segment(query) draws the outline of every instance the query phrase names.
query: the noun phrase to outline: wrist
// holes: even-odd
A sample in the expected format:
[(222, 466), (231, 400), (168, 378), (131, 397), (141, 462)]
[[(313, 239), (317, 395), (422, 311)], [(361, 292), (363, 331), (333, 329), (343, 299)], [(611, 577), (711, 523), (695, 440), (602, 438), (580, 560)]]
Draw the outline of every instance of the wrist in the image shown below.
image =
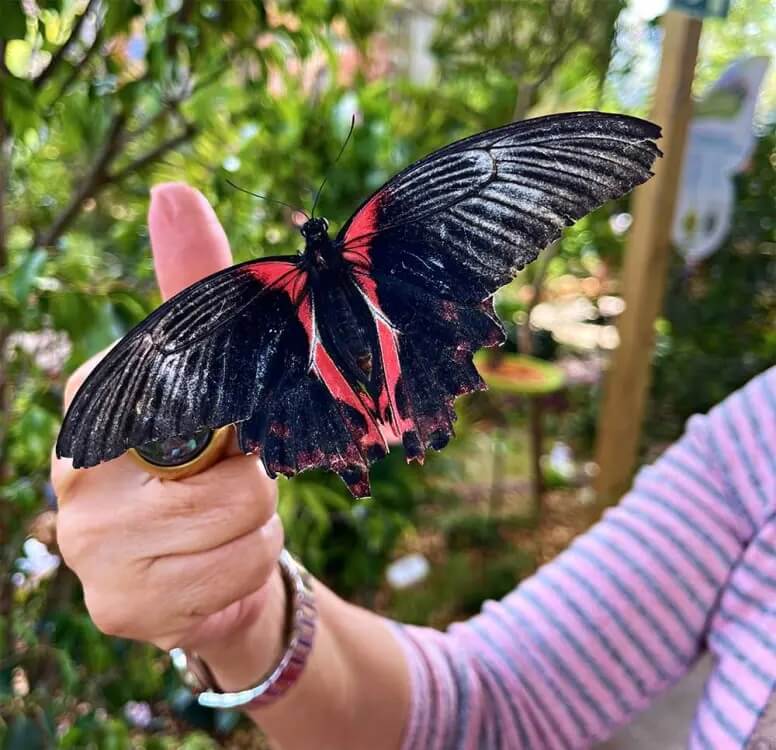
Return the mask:
[(241, 690), (256, 683), (276, 665), (284, 650), (288, 608), (287, 589), (277, 565), (263, 588), (239, 603), (240, 611), (236, 614), (232, 629), (224, 637), (197, 644), (196, 651), (206, 663), (221, 689), (227, 691)]

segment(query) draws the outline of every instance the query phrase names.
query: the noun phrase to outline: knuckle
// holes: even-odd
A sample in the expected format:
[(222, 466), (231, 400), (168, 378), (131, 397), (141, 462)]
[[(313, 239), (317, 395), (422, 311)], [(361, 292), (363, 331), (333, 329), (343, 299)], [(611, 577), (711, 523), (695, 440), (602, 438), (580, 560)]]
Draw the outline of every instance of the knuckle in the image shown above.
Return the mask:
[(279, 516), (275, 514), (266, 526), (264, 530), (269, 554), (268, 558), (272, 566), (276, 563), (285, 545), (285, 536), (283, 524)]
[(233, 479), (234, 495), (241, 507), (246, 513), (248, 517), (255, 521), (257, 526), (262, 526), (268, 522), (275, 513), (277, 506), (277, 492), (276, 483), (264, 476), (256, 469), (255, 460), (248, 458), (247, 464), (243, 465), (244, 470)]
[(273, 509), (269, 508), (257, 497), (250, 487), (235, 488), (234, 492), (229, 495), (230, 512), (237, 514), (239, 521), (239, 526), (245, 533), (262, 528), (267, 523), (274, 513)]
[(156, 494), (161, 495), (162, 501), (156, 506), (161, 514), (166, 518), (171, 518), (175, 520), (202, 512), (203, 508), (207, 508), (210, 486), (202, 484), (193, 484), (183, 481), (172, 481), (156, 480), (158, 484)]
[(267, 534), (266, 529), (262, 529), (261, 539), (254, 543), (243, 564), (244, 574), (241, 578), (241, 590), (245, 594), (243, 586), (249, 591), (259, 589), (270, 576), (274, 568), (283, 546), (283, 537), (282, 528), (278, 527), (280, 531)]

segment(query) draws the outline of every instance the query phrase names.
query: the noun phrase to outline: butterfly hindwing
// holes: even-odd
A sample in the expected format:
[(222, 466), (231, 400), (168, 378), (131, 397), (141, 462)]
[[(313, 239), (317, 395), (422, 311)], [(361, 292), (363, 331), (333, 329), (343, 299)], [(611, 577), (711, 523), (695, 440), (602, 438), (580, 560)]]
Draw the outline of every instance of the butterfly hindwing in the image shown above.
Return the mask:
[(491, 299), (476, 305), (463, 305), (450, 300), (442, 300), (423, 289), (396, 278), (385, 278), (379, 285), (367, 274), (356, 269), (353, 277), (376, 311), (375, 324), (379, 334), (379, 353), (384, 374), (383, 387), (379, 400), (381, 417), (402, 440), (408, 458), (422, 460), (426, 448), (440, 449), (448, 442), (456, 418), (453, 403), (456, 397), (485, 387), (472, 362), (473, 354), (481, 347), (498, 345), (504, 341), (504, 332), (494, 313)]
[(311, 294), (300, 301), (294, 325), (299, 324), (304, 335), (305, 347), (287, 354), (284, 364), (284, 375), (279, 381), (272, 398), (265, 401), (254, 413), (251, 419), (240, 425), (240, 445), (245, 451), (258, 451), (271, 475), (278, 473), (290, 476), (310, 468), (326, 468), (338, 473), (354, 495), (360, 497), (369, 495), (368, 467), (372, 463), (385, 455), (387, 451), (384, 439), (369, 404), (352, 385), (343, 373), (344, 367), (326, 347), (321, 338), (316, 317), (320, 312)]

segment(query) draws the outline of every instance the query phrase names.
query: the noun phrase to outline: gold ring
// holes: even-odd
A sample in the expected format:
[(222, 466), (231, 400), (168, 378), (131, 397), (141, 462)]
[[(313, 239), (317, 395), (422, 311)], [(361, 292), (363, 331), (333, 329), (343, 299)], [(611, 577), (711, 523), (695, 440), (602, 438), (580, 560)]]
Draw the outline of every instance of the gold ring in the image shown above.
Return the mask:
[(132, 459), (146, 472), (163, 479), (181, 479), (192, 476), (203, 471), (212, 466), (223, 456), (228, 448), (233, 431), (233, 425), (227, 425), (211, 431), (207, 442), (200, 451), (192, 458), (179, 464), (163, 464), (155, 463), (139, 453), (135, 448), (131, 448), (128, 452)]

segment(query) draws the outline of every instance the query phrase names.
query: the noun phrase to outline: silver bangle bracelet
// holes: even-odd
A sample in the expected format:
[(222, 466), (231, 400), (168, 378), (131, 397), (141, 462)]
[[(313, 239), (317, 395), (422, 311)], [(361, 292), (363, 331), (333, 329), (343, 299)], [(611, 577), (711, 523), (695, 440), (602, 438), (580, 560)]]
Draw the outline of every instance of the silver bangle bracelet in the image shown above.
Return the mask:
[(184, 682), (197, 697), (199, 704), (207, 707), (225, 709), (241, 707), (247, 709), (268, 705), (281, 697), (296, 683), (303, 671), (312, 648), (317, 616), (311, 575), (284, 549), (278, 559), (287, 594), (287, 611), (285, 649), (279, 661), (256, 686), (234, 692), (222, 692), (207, 665), (195, 652), (188, 653), (179, 647), (170, 651), (172, 662)]

